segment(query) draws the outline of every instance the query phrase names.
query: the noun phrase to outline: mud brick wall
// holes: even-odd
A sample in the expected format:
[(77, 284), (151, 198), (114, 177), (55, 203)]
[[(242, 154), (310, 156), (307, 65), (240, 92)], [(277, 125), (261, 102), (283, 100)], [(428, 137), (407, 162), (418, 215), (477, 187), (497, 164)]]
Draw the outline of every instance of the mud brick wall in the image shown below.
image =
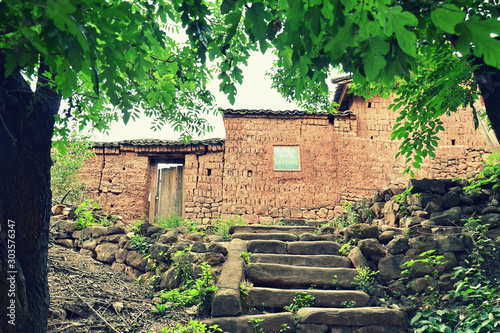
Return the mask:
[(80, 171), (80, 179), (86, 183), (89, 196), (95, 200), (104, 211), (108, 211), (112, 214), (122, 216), (124, 221), (129, 222), (136, 220), (140, 220), (142, 215), (147, 215), (149, 206), (148, 198), (150, 190), (150, 165), (148, 156), (141, 156), (137, 153), (124, 151), (120, 152), (119, 148), (95, 148), (95, 157), (91, 157), (86, 163), (84, 168)]
[[(224, 118), (226, 137), (224, 161), (224, 198), (221, 209), (223, 216), (238, 214), (248, 223), (269, 222), (276, 218), (308, 218), (313, 219), (333, 217), (334, 204), (340, 200), (340, 194), (337, 189), (339, 184), (337, 159), (334, 158), (332, 128), (327, 115), (310, 115), (304, 116), (282, 115), (247, 115), (243, 116), (226, 114)], [(300, 163), (301, 171), (274, 171), (274, 145), (283, 146), (299, 146)]]
[[(350, 110), (354, 113), (349, 117), (344, 117), (339, 121), (335, 118), (334, 129), (334, 158), (338, 159), (339, 171), (339, 178), (343, 181), (339, 189), (341, 200), (355, 201), (369, 197), (372, 190), (392, 187), (405, 186), (409, 179), (409, 175), (402, 175), (406, 167), (403, 158), (394, 159), (399, 147), (399, 142), (390, 140), (391, 133), (398, 114), (391, 111), (387, 112), (387, 107), (393, 102), (392, 98), (384, 99), (380, 97), (376, 97), (367, 101), (359, 97), (354, 97)], [(456, 113), (440, 118), (444, 123), (445, 132), (440, 133), (439, 147), (435, 151), (437, 158), (433, 159), (429, 158), (425, 159), (420, 170), (414, 170), (416, 178), (450, 178), (456, 176), (463, 177), (478, 170), (482, 163), (489, 155), (488, 145), (480, 129), (475, 131), (471, 108), (461, 108)], [(475, 107), (479, 110), (484, 104), (480, 100)]]
[(185, 218), (206, 222), (219, 217), (220, 205), (223, 199), (223, 166), (224, 156), (223, 152), (210, 151), (210, 147), (206, 155), (200, 155), (190, 154), (185, 156), (184, 181)]

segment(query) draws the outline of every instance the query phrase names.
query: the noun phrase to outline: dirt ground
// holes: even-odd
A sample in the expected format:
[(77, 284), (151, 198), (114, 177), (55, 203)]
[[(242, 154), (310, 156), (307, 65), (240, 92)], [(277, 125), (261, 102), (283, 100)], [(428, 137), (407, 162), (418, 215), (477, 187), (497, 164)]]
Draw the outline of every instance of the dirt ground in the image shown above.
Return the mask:
[(150, 312), (155, 307), (152, 301), (153, 295), (152, 291), (131, 281), (125, 274), (112, 271), (110, 267), (72, 250), (56, 245), (49, 245), (48, 276), (50, 290), (50, 306), (48, 328), (48, 332), (80, 333), (85, 332), (118, 332), (122, 333), (143, 332), (161, 332), (163, 327), (172, 327), (179, 323), (186, 323), (195, 317), (184, 312), (170, 312), (168, 317), (163, 317)]

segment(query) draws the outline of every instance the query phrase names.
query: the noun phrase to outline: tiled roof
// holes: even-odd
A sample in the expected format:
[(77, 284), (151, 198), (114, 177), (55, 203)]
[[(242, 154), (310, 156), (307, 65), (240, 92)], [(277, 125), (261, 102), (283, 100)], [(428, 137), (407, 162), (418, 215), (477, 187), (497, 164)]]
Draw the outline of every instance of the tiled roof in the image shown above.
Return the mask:
[(236, 110), (232, 109), (222, 109), (223, 114), (240, 115), (327, 115), (331, 113), (324, 111), (316, 112), (312, 113), (304, 110), (272, 110), (266, 109), (268, 110), (260, 109), (240, 109)]
[(213, 139), (197, 140), (193, 140), (187, 143), (177, 140), (169, 140), (147, 139), (140, 139), (138, 140), (126, 140), (111, 142), (94, 142), (94, 147), (119, 147), (123, 145), (142, 147), (151, 146), (194, 146), (205, 145), (224, 144), (225, 140), (223, 139)]
[(331, 82), (334, 84), (342, 84), (346, 82), (344, 81), (348, 81), (351, 82), (352, 80), (352, 75), (350, 74), (345, 75), (341, 76), (331, 79)]

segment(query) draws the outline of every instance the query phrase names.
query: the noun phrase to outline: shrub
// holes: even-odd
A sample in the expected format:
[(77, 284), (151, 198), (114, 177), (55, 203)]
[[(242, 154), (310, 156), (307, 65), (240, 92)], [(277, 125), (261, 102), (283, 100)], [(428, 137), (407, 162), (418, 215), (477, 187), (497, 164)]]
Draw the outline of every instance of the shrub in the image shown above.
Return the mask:
[(56, 201), (62, 203), (63, 199), (68, 202), (77, 205), (81, 203), (85, 195), (85, 184), (80, 181), (76, 176), (83, 166), (86, 160), (95, 155), (90, 149), (92, 144), (87, 137), (73, 135), (69, 142), (65, 145), (52, 149), (51, 153), (51, 157), (53, 161), (53, 165), (51, 168), (51, 189), (53, 197)]

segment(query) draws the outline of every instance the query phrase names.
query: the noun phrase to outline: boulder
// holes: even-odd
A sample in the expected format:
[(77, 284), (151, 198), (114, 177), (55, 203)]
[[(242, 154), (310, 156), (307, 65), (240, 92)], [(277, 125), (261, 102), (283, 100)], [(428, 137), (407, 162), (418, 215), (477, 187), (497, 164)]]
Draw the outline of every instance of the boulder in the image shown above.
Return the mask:
[(143, 260), (144, 254), (139, 253), (136, 251), (129, 251), (126, 258), (126, 263), (130, 266), (134, 268), (143, 272), (145, 271), (145, 268), (147, 264), (147, 262), (144, 258)]
[(446, 181), (433, 179), (429, 179), (423, 178), (425, 179), (410, 179), (407, 188), (413, 187), (410, 193), (419, 193), (427, 191), (433, 192), (441, 194), (446, 194), (445, 188), (447, 184)]
[(207, 252), (207, 248), (205, 244), (201, 242), (195, 242), (191, 247), (191, 252), (200, 253), (205, 253)]
[(385, 281), (389, 281), (397, 279), (401, 277), (401, 271), (400, 266), (403, 259), (403, 255), (397, 255), (395, 256), (387, 256), (383, 258), (382, 257), (378, 263), (379, 277)]
[(378, 238), (379, 234), (379, 230), (377, 226), (373, 225), (363, 224), (355, 224), (348, 226), (345, 231), (344, 236), (345, 240), (347, 241), (354, 238), (355, 239)]
[(460, 252), (464, 251), (464, 246), (462, 241), (456, 237), (450, 236), (445, 236), (445, 237), (438, 239), (437, 240), (437, 244), (439, 248), (439, 253), (452, 252)]
[(162, 234), (158, 239), (158, 242), (162, 244), (169, 244), (176, 243), (178, 240), (178, 238), (175, 232), (171, 230), (166, 233)]
[(460, 196), (460, 195), (453, 191), (448, 191), (442, 198), (442, 205), (443, 209), (448, 209), (457, 205), (459, 205), (461, 201)]
[(408, 240), (408, 239), (402, 236), (398, 236), (395, 238), (387, 244), (387, 248), (390, 253), (394, 255), (400, 254), (406, 252), (410, 247)]
[(210, 252), (219, 253), (225, 256), (228, 254), (228, 251), (226, 247), (218, 243), (212, 243), (208, 245), (207, 251)]
[(358, 242), (358, 246), (363, 254), (366, 256), (383, 256), (385, 255), (385, 251), (383, 247), (377, 239), (371, 238), (369, 239), (365, 239), (361, 240)]
[(113, 243), (103, 243), (96, 246), (95, 251), (97, 255), (96, 260), (109, 264), (113, 262), (115, 258), (115, 254), (119, 249), (118, 245)]
[(460, 207), (454, 207), (452, 208), (447, 210), (441, 213), (432, 213), (430, 219), (436, 223), (436, 225), (448, 226), (452, 226), (460, 224), (461, 215), (462, 211), (461, 211)]
[(354, 247), (350, 252), (348, 256), (348, 257), (351, 261), (353, 265), (356, 269), (361, 268), (369, 268), (369, 265), (365, 257), (359, 247)]
[(115, 254), (115, 261), (118, 263), (125, 263), (128, 255), (129, 251), (124, 249), (119, 249)]
[(221, 254), (220, 253), (208, 252), (209, 253), (205, 253), (204, 261), (208, 263), (211, 266), (215, 266), (225, 262), (225, 257)]

